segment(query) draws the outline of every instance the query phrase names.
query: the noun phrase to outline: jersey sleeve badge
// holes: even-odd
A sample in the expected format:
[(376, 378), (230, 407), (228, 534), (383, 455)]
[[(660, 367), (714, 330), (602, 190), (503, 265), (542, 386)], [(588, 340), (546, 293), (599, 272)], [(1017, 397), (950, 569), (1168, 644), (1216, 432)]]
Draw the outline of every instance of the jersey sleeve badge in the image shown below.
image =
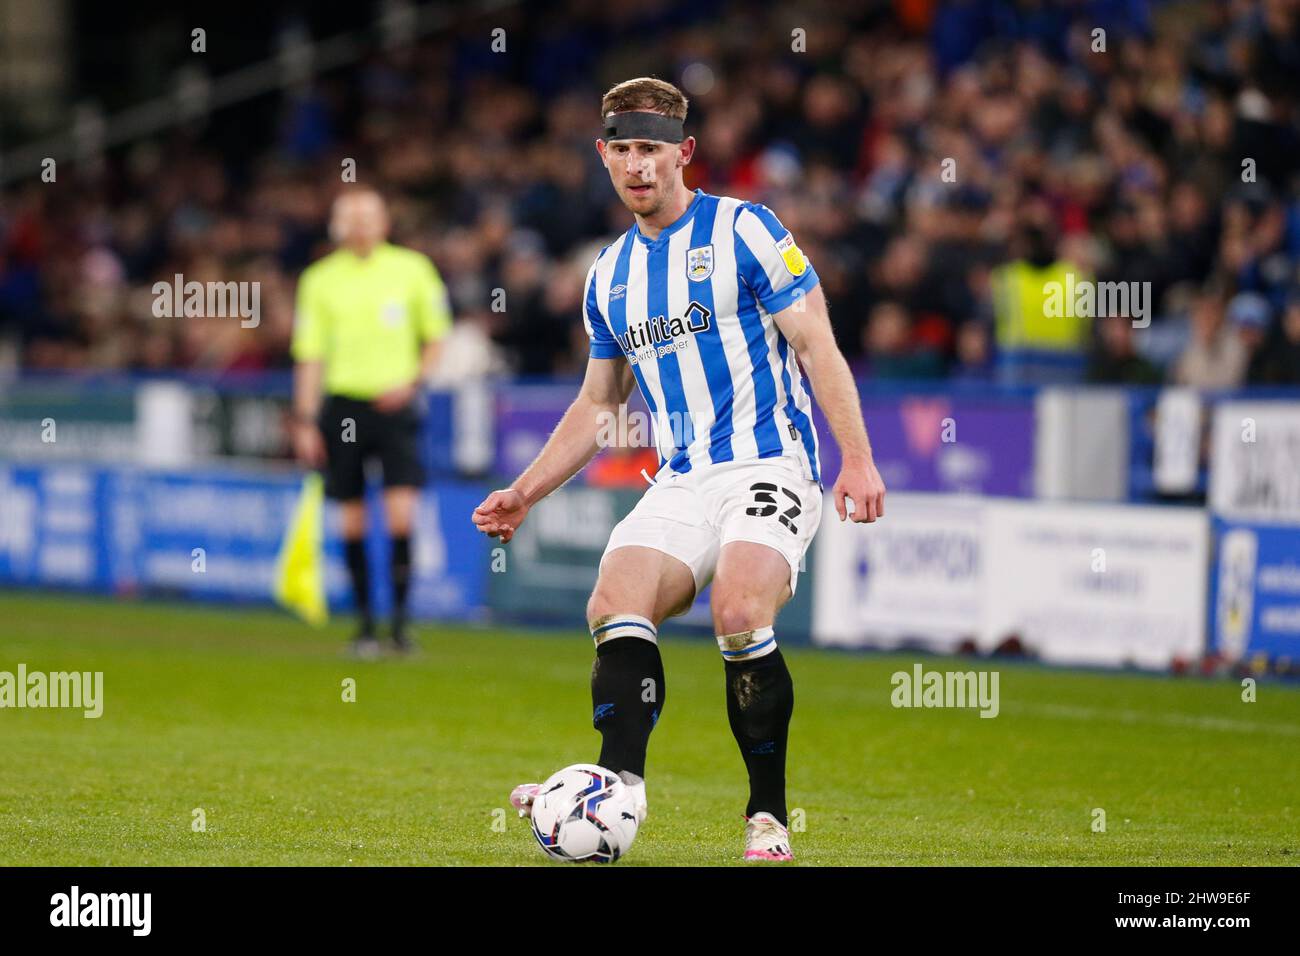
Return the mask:
[(802, 252), (796, 244), (792, 234), (788, 232), (783, 238), (776, 243), (776, 248), (780, 254), (787, 269), (792, 276), (799, 277), (806, 271), (807, 262)]

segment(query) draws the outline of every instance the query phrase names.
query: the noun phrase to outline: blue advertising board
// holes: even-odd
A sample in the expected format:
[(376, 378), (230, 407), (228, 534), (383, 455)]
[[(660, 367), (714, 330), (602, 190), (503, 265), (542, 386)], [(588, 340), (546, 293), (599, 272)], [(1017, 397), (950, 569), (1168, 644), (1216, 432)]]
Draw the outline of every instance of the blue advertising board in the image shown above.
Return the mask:
[(1211, 649), (1232, 660), (1249, 659), (1262, 655), (1274, 660), (1285, 658), (1300, 659), (1300, 525), (1242, 523), (1216, 518), (1213, 523), (1215, 546), (1211, 572), (1210, 613)]
[[(224, 471), (155, 471), (130, 467), (51, 465), (0, 465), (0, 584), (63, 587), (123, 594), (143, 593), (226, 601), (269, 602), (276, 557), (302, 483), (297, 474)], [(418, 507), (410, 598), (413, 617), (470, 620), (484, 613), (489, 542), (473, 528), (469, 514), (486, 493), (486, 487), (464, 482), (439, 482), (424, 488)], [(326, 585), (331, 610), (348, 610), (352, 602), (335, 509), (327, 506), (325, 523)], [(372, 520), (368, 551), (372, 560), (371, 583), (377, 610), (387, 612), (390, 600), (386, 542), (377, 487), (369, 491)]]

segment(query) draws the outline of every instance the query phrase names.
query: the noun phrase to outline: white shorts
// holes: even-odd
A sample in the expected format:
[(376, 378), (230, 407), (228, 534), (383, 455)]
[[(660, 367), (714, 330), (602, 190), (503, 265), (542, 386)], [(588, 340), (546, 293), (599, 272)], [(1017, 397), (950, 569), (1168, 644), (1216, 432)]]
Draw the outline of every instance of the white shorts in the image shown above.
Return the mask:
[(819, 484), (804, 477), (803, 466), (789, 457), (711, 464), (656, 480), (633, 509), (613, 530), (604, 554), (626, 546), (641, 546), (661, 551), (685, 563), (693, 574), (697, 594), (711, 582), (722, 546), (737, 540), (766, 544), (785, 556), (790, 568), (790, 591), (794, 593), (803, 556), (820, 523), (823, 493)]

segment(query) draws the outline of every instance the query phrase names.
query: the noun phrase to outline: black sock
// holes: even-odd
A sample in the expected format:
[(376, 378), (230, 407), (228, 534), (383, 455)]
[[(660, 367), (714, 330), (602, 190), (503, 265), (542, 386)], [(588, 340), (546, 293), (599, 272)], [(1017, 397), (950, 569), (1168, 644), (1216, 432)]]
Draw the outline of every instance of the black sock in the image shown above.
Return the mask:
[(411, 541), (409, 536), (392, 537), (391, 546), (391, 574), (393, 594), (393, 630), (395, 636), (400, 635), (405, 628), (407, 599), (411, 574)]
[(593, 725), (603, 736), (598, 764), (617, 773), (627, 771), (644, 778), (648, 740), (662, 710), (665, 698), (664, 673), (659, 649), (656, 643), (638, 637), (626, 636), (608, 640), (598, 645), (591, 679), (593, 710)]
[(788, 733), (794, 702), (793, 681), (779, 648), (771, 653), (753, 660), (725, 663), (727, 688), (727, 707), (730, 724), (748, 771), (751, 794), (745, 816), (761, 811), (772, 813), (783, 826), (787, 824), (785, 785), (785, 767)]
[(369, 578), (364, 539), (344, 541), (345, 557), (351, 579), (362, 634), (371, 634), (373, 630), (373, 621), (370, 600)]

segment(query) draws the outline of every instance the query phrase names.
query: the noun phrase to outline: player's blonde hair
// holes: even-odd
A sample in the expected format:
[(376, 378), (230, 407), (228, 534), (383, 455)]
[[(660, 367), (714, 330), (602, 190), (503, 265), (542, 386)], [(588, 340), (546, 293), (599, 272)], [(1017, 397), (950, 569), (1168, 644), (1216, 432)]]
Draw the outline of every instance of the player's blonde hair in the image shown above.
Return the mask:
[(640, 77), (618, 83), (605, 93), (601, 105), (602, 118), (614, 113), (629, 111), (651, 111), (665, 115), (674, 119), (685, 120), (688, 108), (688, 101), (682, 91), (672, 84), (654, 77)]

